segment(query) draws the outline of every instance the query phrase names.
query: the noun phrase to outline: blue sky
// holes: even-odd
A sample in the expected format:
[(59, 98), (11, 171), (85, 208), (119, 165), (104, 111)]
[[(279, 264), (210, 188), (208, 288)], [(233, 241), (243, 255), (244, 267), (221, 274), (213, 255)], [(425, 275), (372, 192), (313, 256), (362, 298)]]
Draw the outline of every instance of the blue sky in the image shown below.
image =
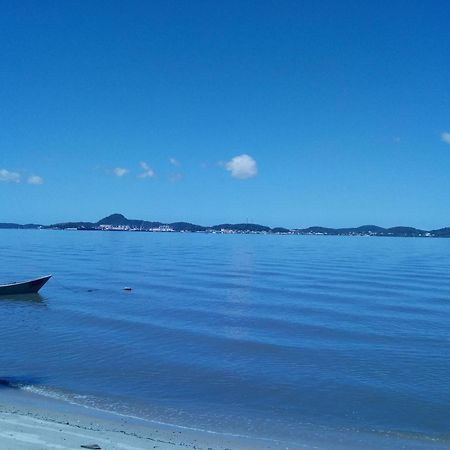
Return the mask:
[(384, 226), (405, 224), (428, 228), (450, 225), (450, 133), (450, 96), (450, 4), (446, 1), (291, 1), (80, 1), (13, 1), (1, 1), (0, 30), (0, 221), (48, 223), (73, 219), (94, 220), (117, 211), (131, 218), (168, 221), (185, 220), (203, 224), (250, 221), (271, 225), (302, 226), (316, 225), (347, 226), (375, 223)]

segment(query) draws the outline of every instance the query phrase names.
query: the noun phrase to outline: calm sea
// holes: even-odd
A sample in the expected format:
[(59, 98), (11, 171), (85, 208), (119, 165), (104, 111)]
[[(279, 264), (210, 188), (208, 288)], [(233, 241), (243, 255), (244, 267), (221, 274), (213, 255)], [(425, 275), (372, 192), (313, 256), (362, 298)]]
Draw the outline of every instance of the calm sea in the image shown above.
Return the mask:
[(376, 436), (386, 448), (399, 448), (394, 439), (409, 439), (421, 445), (450, 444), (450, 240), (436, 239), (235, 235), (2, 230), (0, 234), (0, 282), (17, 281), (51, 273), (55, 276), (35, 299), (0, 299), (0, 378), (15, 379), (23, 388), (85, 405), (187, 427), (287, 441), (299, 446), (301, 442), (337, 435)]

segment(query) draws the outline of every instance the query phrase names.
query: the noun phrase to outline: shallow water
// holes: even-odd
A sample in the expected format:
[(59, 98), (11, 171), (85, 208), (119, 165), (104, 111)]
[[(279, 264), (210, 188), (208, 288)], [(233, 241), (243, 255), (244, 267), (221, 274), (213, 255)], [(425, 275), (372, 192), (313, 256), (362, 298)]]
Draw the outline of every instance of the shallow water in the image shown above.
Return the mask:
[[(4, 298), (0, 300), (0, 378), (10, 380), (28, 390), (90, 406), (183, 426), (299, 443), (312, 434), (368, 432), (386, 438), (386, 449), (392, 436), (416, 439), (418, 443), (433, 442), (450, 443), (450, 360), (448, 356), (450, 340), (450, 240), (440, 239), (285, 236), (0, 230), (0, 280), (7, 282), (53, 273), (54, 277), (36, 298)], [(122, 291), (125, 286), (133, 287), (131, 292)]]

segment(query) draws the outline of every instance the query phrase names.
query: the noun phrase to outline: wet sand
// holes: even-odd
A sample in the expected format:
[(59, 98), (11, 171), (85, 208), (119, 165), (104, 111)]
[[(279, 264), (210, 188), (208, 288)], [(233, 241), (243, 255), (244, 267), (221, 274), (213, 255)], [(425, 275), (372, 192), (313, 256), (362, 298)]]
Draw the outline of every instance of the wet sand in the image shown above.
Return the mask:
[(99, 448), (103, 450), (146, 450), (150, 449), (167, 450), (185, 449), (204, 450), (292, 450), (296, 449), (335, 450), (363, 449), (368, 450), (396, 450), (400, 449), (417, 450), (438, 450), (449, 449), (450, 443), (445, 439), (432, 439), (414, 434), (396, 433), (356, 432), (349, 430), (332, 430), (319, 427), (304, 428), (304, 442), (296, 443), (246, 437), (180, 427), (95, 409), (36, 394), (28, 391), (7, 386), (0, 386), (0, 450), (29, 450)]
[(252, 450), (289, 449), (293, 447), (278, 443), (261, 441), (181, 428), (122, 416), (49, 399), (16, 389), (2, 388), (0, 392), (0, 448), (4, 450), (71, 449), (79, 449), (88, 446), (98, 445), (102, 450), (117, 450), (121, 449), (138, 450), (156, 449), (160, 450), (177, 449), (215, 450), (238, 449)]

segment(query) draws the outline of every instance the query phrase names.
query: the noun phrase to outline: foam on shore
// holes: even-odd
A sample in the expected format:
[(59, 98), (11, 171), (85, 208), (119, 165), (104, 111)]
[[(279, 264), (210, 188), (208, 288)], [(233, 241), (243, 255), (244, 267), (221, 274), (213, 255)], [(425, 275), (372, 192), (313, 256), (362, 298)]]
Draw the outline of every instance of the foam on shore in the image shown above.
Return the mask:
[(246, 449), (250, 450), (263, 449), (291, 449), (296, 447), (273, 441), (260, 440), (174, 426), (92, 408), (88, 408), (80, 405), (41, 395), (23, 389), (1, 388), (0, 393), (0, 448), (25, 450), (32, 449), (76, 449), (82, 445), (97, 444), (102, 448), (140, 450), (156, 448), (162, 450), (178, 448), (190, 449)]
[(202, 450), (291, 450), (295, 449), (336, 450), (343, 450), (364, 448), (368, 450), (394, 449), (403, 448), (422, 450), (429, 449), (439, 450), (449, 448), (449, 441), (437, 439), (427, 439), (422, 436), (407, 436), (403, 434), (389, 433), (352, 432), (351, 430), (325, 430), (320, 428), (305, 430), (304, 443), (292, 443), (225, 434), (171, 425), (84, 406), (42, 394), (31, 389), (23, 389), (6, 386), (0, 389), (0, 448), (10, 450), (62, 449), (79, 449), (83, 445), (97, 444), (103, 449), (113, 450), (117, 449), (141, 450), (152, 449), (165, 450), (178, 448)]

